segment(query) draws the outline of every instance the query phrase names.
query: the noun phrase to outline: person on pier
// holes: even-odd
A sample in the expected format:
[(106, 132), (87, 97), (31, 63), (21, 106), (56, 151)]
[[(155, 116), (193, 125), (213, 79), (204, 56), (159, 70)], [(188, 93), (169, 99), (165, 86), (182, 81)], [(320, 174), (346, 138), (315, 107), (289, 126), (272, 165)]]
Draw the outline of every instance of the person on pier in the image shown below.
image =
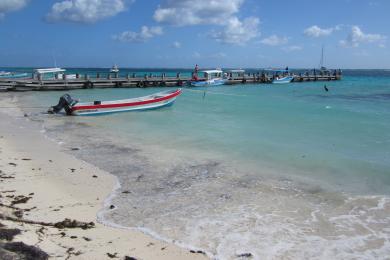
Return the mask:
[(197, 82), (198, 78), (198, 74), (199, 68), (197, 63), (194, 69), (193, 78), (193, 80), (196, 80)]

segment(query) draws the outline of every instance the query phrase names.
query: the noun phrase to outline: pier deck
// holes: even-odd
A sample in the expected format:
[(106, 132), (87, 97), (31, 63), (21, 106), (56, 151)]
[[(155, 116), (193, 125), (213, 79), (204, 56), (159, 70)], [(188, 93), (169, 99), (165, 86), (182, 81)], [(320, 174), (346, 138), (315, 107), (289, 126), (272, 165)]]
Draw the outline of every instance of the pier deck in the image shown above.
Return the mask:
[[(48, 79), (44, 80), (40, 79), (0, 79), (0, 91), (33, 91), (56, 90), (68, 90), (94, 88), (121, 88), (144, 87), (185, 86), (191, 81), (191, 77), (160, 77), (154, 76), (150, 77), (144, 76), (146, 77), (112, 77), (102, 78), (100, 77), (92, 78), (87, 75), (74, 79)], [(226, 84), (230, 85), (235, 84), (266, 84), (272, 82), (272, 77), (265, 75), (253, 74), (228, 79)], [(294, 82), (321, 81), (341, 80), (341, 75), (294, 75)]]

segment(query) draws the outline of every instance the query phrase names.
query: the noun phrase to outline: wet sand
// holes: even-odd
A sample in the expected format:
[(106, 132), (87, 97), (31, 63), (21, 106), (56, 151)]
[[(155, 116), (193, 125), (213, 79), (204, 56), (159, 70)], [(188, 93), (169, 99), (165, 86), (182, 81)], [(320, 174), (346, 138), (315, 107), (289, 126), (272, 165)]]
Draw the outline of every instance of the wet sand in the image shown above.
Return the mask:
[[(33, 246), (43, 251), (40, 257), (45, 258), (45, 253), (50, 257), (61, 259), (207, 259), (203, 252), (180, 248), (175, 245), (154, 239), (137, 230), (113, 228), (100, 224), (97, 218), (97, 214), (103, 207), (106, 199), (117, 185), (117, 181), (114, 176), (70, 155), (66, 151), (78, 148), (61, 146), (47, 139), (39, 132), (39, 128), (31, 123), (18, 108), (14, 108), (10, 98), (2, 97), (0, 103), (2, 107), (9, 107), (0, 111), (0, 222), (2, 226), (0, 232), (0, 254), (13, 254), (12, 250), (4, 250), (4, 243), (22, 242), (26, 245)], [(104, 205), (109, 209), (115, 210), (115, 205)]]

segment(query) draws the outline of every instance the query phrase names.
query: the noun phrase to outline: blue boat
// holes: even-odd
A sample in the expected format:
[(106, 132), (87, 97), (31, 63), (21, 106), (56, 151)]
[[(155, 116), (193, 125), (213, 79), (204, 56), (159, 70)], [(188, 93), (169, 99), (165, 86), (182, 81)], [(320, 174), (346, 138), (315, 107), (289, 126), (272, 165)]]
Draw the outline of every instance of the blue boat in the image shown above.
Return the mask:
[(295, 77), (289, 76), (287, 76), (279, 78), (278, 75), (272, 82), (272, 84), (284, 84), (291, 83), (291, 82), (294, 78)]
[(191, 82), (191, 86), (198, 87), (203, 87), (224, 85), (226, 81), (226, 80), (222, 78), (222, 70), (206, 70), (200, 72), (205, 74), (204, 75), (205, 80), (201, 80), (193, 81)]

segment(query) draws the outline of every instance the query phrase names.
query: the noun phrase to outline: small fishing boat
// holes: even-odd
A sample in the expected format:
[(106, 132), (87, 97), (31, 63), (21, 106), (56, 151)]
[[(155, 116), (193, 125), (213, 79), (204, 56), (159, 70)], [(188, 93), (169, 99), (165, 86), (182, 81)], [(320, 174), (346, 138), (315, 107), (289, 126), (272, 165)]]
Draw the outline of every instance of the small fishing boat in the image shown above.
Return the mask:
[(176, 89), (157, 93), (150, 95), (142, 97), (121, 100), (109, 101), (97, 101), (85, 103), (78, 103), (78, 100), (71, 99), (70, 95), (66, 94), (61, 97), (58, 104), (50, 108), (48, 112), (51, 113), (59, 113), (63, 109), (65, 109), (67, 115), (99, 115), (120, 112), (155, 109), (171, 105), (182, 92), (182, 89)]
[(294, 78), (295, 77), (290, 76), (286, 76), (284, 77), (280, 77), (282, 78), (276, 77), (272, 82), (272, 84), (286, 84), (291, 82)]
[(191, 82), (191, 86), (197, 87), (210, 86), (217, 86), (225, 84), (225, 82), (226, 80), (222, 78), (222, 70), (206, 70), (199, 72), (204, 74), (204, 80), (199, 80), (193, 81)]

